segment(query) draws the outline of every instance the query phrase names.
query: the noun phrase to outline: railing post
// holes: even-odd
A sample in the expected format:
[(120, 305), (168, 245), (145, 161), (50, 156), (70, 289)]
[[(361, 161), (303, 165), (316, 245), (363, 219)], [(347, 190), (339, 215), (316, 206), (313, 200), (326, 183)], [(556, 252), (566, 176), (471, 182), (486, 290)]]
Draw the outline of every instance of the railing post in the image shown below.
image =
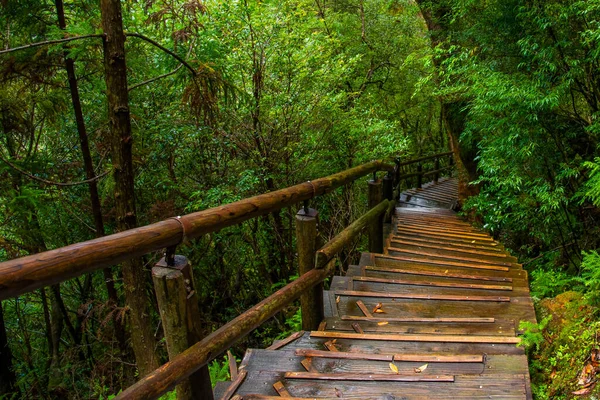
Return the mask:
[[(202, 339), (202, 329), (200, 323), (200, 315), (197, 294), (194, 288), (194, 281), (190, 264), (186, 257), (177, 255), (172, 259), (168, 256), (159, 261), (152, 269), (152, 276), (170, 360), (194, 344)], [(178, 400), (189, 400), (194, 399), (213, 400), (213, 393), (208, 366), (204, 366), (184, 380), (176, 388)]]
[[(298, 259), (298, 272), (300, 277), (314, 268), (316, 256), (317, 244), (317, 235), (318, 213), (315, 209), (304, 207), (297, 212), (296, 219), (296, 236)], [(324, 319), (323, 302), (323, 284), (321, 283), (306, 291), (300, 297), (302, 320), (302, 329), (308, 331), (317, 330), (320, 323)]]
[(440, 163), (439, 157), (436, 157), (434, 163), (434, 170), (436, 171), (434, 175), (434, 183), (438, 183), (439, 179), (439, 175)]
[(419, 162), (417, 165), (417, 188), (422, 188), (423, 171), (421, 162), (420, 164)]
[[(370, 225), (368, 229), (369, 235), (369, 251), (373, 253), (383, 253), (383, 221), (384, 215), (382, 214), (377, 218), (375, 222)], [(368, 181), (368, 207), (371, 209), (379, 204), (382, 200), (382, 184), (381, 180), (377, 180), (375, 175), (373, 180)]]
[[(392, 173), (390, 172), (389, 172), (384, 176), (383, 181), (383, 198), (392, 201), (394, 201), (393, 197), (394, 195), (393, 193), (394, 189), (393, 184), (394, 178)], [(387, 217), (385, 221), (387, 223), (391, 222), (391, 212)]]

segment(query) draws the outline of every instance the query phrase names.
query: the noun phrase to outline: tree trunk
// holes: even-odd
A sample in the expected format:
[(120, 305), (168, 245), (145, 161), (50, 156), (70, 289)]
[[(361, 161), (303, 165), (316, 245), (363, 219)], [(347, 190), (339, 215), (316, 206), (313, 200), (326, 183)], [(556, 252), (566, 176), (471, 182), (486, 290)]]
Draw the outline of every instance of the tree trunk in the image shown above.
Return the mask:
[[(101, 237), (105, 235), (100, 199), (96, 180), (92, 180), (96, 175), (94, 169), (89, 144), (79, 93), (77, 80), (75, 70), (74, 60), (68, 56), (68, 51), (64, 50), (65, 68), (67, 73), (72, 102), (86, 175), (86, 179), (90, 180), (88, 185), (94, 223), (96, 237)], [(106, 268), (102, 270), (109, 301), (109, 305), (111, 309), (118, 305), (118, 296), (115, 288), (113, 275), (110, 268)], [(115, 336), (119, 344), (121, 351), (125, 351), (126, 347), (124, 328), (118, 317), (118, 313), (114, 313), (113, 324), (115, 332)], [(55, 0), (57, 14), (59, 26), (61, 30), (66, 30), (66, 24), (63, 1), (61, 0)], [(87, 274), (84, 288), (91, 288), (91, 274)], [(78, 318), (78, 325), (81, 325), (81, 318)], [(86, 296), (89, 291), (84, 290)]]
[[(124, 41), (125, 37), (122, 24), (121, 5), (118, 0), (101, 0), (102, 27), (105, 35), (104, 42), (104, 61), (111, 145), (112, 153), (113, 174), (115, 185), (114, 194), (118, 230), (134, 229), (137, 225), (134, 191), (134, 178), (132, 156), (132, 137), (127, 85)], [(149, 304), (145, 284), (144, 268), (142, 260), (138, 258), (123, 263), (123, 278), (126, 303), (130, 310), (130, 315), (133, 349), (141, 377), (158, 368), (158, 359), (155, 348)]]
[(7, 398), (10, 398), (10, 394), (15, 390), (16, 377), (13, 370), (12, 361), (12, 354), (8, 343), (2, 306), (0, 301), (0, 378), (0, 397), (7, 394)]
[[(477, 163), (475, 160), (477, 153), (476, 145), (461, 145), (460, 140), (460, 136), (465, 129), (466, 111), (465, 112), (466, 103), (461, 100), (442, 100), (441, 109), (442, 116), (451, 147), (454, 157), (459, 180), (459, 201), (462, 203), (466, 198), (478, 194), (479, 190), (479, 186), (469, 185), (469, 182), (476, 180), (478, 175), (477, 170)], [(447, 27), (443, 24), (450, 19), (451, 10), (428, 0), (417, 0), (418, 4), (431, 36), (431, 41), (432, 49), (443, 43), (446, 38)], [(433, 61), (436, 69), (440, 69), (443, 59), (439, 57), (434, 57)]]

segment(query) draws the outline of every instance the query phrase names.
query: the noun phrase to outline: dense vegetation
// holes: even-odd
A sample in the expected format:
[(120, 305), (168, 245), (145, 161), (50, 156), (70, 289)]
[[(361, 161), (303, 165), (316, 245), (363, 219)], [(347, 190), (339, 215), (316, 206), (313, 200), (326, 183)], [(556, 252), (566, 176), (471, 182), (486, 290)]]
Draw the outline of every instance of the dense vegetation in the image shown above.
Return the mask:
[[(529, 268), (543, 323), (525, 336), (531, 346), (534, 387), (538, 398), (568, 398), (578, 387), (578, 373), (597, 344), (597, 305), (600, 298), (599, 214), (600, 198), (600, 121), (600, 1), (559, 0), (394, 0), (168, 1), (122, 2), (131, 130), (135, 223), (143, 225), (177, 215), (200, 210), (336, 172), (375, 158), (426, 154), (452, 146), (455, 152), (465, 214), (499, 237)], [(102, 37), (102, 14), (99, 2), (0, 1), (0, 43), (2, 50), (45, 41), (45, 45), (0, 53), (0, 137), (1, 142), (0, 259), (9, 259), (86, 240), (123, 229), (120, 181), (111, 124)], [(151, 333), (151, 353), (164, 362), (166, 353), (148, 273), (141, 298), (150, 319), (137, 321), (125, 289), (128, 274), (116, 267), (1, 302), (0, 342), (11, 350), (0, 352), (0, 393), (9, 398), (103, 398), (132, 383), (158, 360), (141, 361), (132, 347), (130, 327), (142, 322)], [(225, 322), (295, 277), (293, 208), (200, 238), (179, 249), (193, 261), (206, 333)], [(364, 188), (357, 183), (317, 200), (323, 238), (331, 237), (365, 209)], [(262, 345), (298, 325), (295, 307), (258, 330), (241, 345)], [(361, 243), (340, 256), (340, 270), (357, 258)], [(145, 271), (158, 260), (159, 253), (138, 261)], [(56, 44), (51, 41), (82, 36), (86, 38)], [(211, 370), (216, 374), (224, 371), (216, 364)], [(76, 84), (80, 100), (72, 94)]]

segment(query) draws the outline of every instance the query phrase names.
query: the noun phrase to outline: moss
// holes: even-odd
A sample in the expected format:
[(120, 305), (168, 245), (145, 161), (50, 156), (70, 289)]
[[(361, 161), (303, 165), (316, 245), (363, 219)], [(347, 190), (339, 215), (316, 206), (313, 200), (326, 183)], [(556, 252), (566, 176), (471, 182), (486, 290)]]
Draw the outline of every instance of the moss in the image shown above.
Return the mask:
[[(541, 332), (543, 339), (537, 348), (530, 348), (530, 368), (534, 397), (538, 399), (559, 399), (582, 398), (571, 393), (582, 388), (577, 385), (578, 375), (590, 355), (592, 349), (598, 346), (597, 337), (600, 330), (600, 323), (597, 319), (597, 308), (592, 306), (584, 295), (578, 292), (569, 291), (552, 298), (542, 300), (536, 304), (539, 322), (549, 318), (549, 322), (542, 327)], [(587, 398), (600, 398), (600, 384), (588, 394)]]

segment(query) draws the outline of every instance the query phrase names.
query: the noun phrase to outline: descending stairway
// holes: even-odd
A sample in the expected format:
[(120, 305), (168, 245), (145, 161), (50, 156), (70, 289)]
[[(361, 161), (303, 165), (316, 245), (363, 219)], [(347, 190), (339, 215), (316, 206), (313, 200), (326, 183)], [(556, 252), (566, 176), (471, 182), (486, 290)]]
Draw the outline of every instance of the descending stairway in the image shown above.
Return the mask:
[(536, 321), (529, 293), (527, 275), (515, 259), (487, 234), (460, 220), (449, 208), (455, 198), (456, 182), (447, 179), (410, 193), (404, 192), (396, 212), (393, 232), (389, 236), (384, 254), (364, 253), (358, 266), (351, 266), (344, 277), (334, 276), (329, 290), (325, 292), (325, 318), (318, 331), (298, 333), (263, 350), (249, 349), (241, 364), (239, 377), (231, 382), (219, 384), (215, 390), (216, 398), (259, 399), (293, 398), (432, 399), (531, 399), (527, 359), (522, 348), (517, 346), (520, 321)]

